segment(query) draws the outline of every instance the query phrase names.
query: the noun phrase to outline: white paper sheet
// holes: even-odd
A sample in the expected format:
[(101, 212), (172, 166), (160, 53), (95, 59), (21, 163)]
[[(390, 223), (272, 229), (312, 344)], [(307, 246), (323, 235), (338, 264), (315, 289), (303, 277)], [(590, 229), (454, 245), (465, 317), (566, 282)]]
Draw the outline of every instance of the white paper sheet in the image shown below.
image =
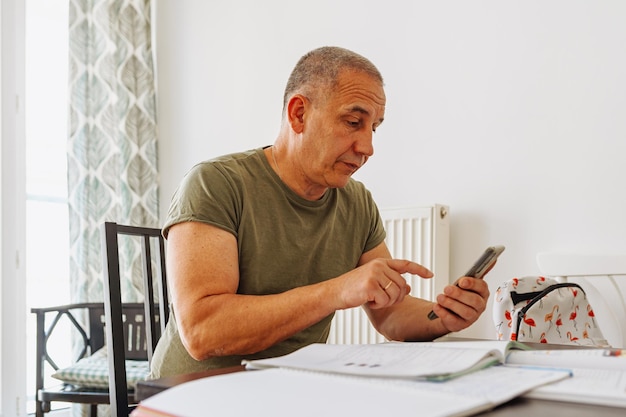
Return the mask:
[(536, 386), (566, 377), (563, 373), (548, 371), (532, 371), (503, 367), (493, 367), (447, 382), (422, 382), (397, 379), (370, 378), (281, 369), (249, 371), (206, 378), (182, 384), (147, 399), (140, 404), (141, 408), (179, 417), (204, 417), (208, 415), (217, 415), (221, 417), (260, 416), (297, 416), (301, 417), (340, 416), (379, 417), (383, 415), (417, 415), (424, 417), (465, 416), (492, 408), (495, 404), (521, 394)]

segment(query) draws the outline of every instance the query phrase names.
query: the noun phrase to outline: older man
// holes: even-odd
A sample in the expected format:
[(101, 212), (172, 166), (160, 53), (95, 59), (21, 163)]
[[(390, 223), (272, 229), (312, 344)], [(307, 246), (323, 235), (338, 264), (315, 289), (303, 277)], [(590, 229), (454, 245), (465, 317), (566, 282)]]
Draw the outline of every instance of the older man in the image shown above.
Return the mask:
[[(326, 341), (334, 311), (362, 306), (377, 329), (390, 340), (429, 340), (470, 326), (484, 310), (489, 293), (486, 282), (464, 276), (456, 286), (447, 286), (435, 303), (412, 297), (402, 274), (409, 273), (429, 278), (432, 272), (409, 260), (392, 259), (384, 241), (385, 233), (376, 204), (365, 186), (350, 178), (373, 154), (373, 134), (383, 122), (386, 102), (382, 76), (369, 60), (351, 51), (336, 47), (322, 47), (303, 55), (292, 72), (285, 89), (281, 129), (273, 145), (221, 157), (196, 165), (184, 178), (172, 201), (163, 232), (168, 240), (168, 271), (173, 303), (172, 316), (151, 364), (153, 378), (239, 364), (241, 360), (283, 355), (310, 343)], [(426, 319), (431, 309), (440, 317), (434, 321)]]

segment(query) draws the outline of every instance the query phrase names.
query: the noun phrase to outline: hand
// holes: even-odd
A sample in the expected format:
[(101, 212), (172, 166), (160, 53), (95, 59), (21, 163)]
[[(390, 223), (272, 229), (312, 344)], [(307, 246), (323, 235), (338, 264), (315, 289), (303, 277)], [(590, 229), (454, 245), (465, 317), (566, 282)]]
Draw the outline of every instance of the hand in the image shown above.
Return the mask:
[(407, 260), (378, 258), (368, 262), (361, 266), (339, 277), (340, 283), (340, 289), (339, 296), (344, 308), (356, 307), (367, 303), (370, 309), (378, 309), (388, 307), (402, 301), (411, 289), (401, 274), (408, 273), (418, 275), (424, 278), (430, 278), (434, 275), (426, 268), (416, 263)]
[(433, 306), (433, 310), (441, 320), (444, 327), (451, 332), (458, 331), (466, 328), (476, 321), (485, 310), (489, 294), (488, 284), (483, 280), (470, 277), (462, 277), (457, 281), (456, 285), (449, 285), (445, 287), (443, 293), (437, 296), (437, 303)]

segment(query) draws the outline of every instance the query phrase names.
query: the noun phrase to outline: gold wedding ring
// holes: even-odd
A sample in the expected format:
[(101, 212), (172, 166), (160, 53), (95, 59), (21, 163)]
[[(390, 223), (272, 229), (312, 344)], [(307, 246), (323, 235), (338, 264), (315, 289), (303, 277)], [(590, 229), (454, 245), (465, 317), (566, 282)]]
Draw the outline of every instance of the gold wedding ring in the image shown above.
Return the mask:
[(391, 279), (385, 287), (383, 287), (383, 291), (384, 290), (386, 291), (392, 284), (392, 282)]

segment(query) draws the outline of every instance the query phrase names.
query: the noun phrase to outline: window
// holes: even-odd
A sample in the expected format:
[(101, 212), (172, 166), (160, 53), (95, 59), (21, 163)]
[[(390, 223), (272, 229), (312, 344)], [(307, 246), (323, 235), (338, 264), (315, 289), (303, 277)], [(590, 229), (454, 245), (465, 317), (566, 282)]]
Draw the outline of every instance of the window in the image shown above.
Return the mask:
[[(68, 117), (67, 113), (68, 57), (68, 28), (69, 0), (27, 0), (25, 12), (25, 137), (26, 171), (25, 175), (26, 197), (26, 252), (25, 256), (27, 323), (27, 412), (34, 413), (35, 333), (35, 320), (29, 308), (65, 304), (70, 302), (69, 265), (69, 241), (68, 230), (66, 152)], [(51, 341), (50, 349), (54, 350), (55, 341)]]

